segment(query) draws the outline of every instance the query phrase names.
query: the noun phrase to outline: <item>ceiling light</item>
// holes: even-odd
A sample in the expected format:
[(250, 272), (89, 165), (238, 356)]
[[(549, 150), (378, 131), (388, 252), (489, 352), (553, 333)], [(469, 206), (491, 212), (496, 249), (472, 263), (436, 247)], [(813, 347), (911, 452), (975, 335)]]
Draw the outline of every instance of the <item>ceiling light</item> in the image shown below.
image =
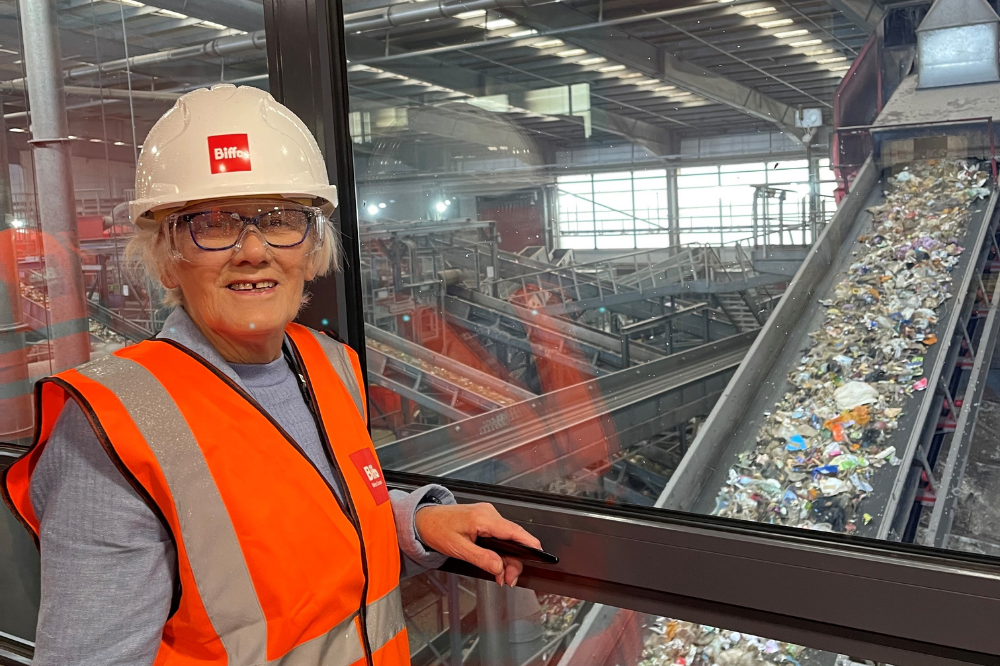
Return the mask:
[(486, 12), (483, 8), (478, 10), (473, 10), (459, 13), (454, 15), (453, 18), (464, 20), (485, 16)]
[(27, 131), (26, 129), (15, 127), (9, 128), (9, 132), (22, 133)]
[(760, 28), (768, 29), (790, 25), (794, 23), (793, 19), (784, 18), (769, 21), (765, 21), (757, 24)]
[(812, 39), (789, 43), (789, 47), (790, 46), (794, 48), (799, 48), (818, 45), (822, 43), (822, 39)]
[(125, 142), (119, 141), (115, 141), (114, 144), (116, 146), (124, 146), (126, 145)]
[(74, 135), (68, 135), (67, 139), (74, 140), (78, 139), (78, 137)]
[(628, 79), (640, 77), (644, 75), (640, 72), (628, 72), (618, 76), (619, 79)]
[(577, 62), (578, 65), (592, 65), (601, 63), (606, 62), (606, 58), (602, 57), (593, 57), (591, 58), (584, 59)]
[(692, 94), (691, 92), (687, 91), (679, 91), (675, 93), (672, 93), (671, 97), (682, 97), (691, 96)]
[(368, 214), (372, 216), (376, 215), (378, 213), (379, 209), (377, 205), (372, 204), (368, 206), (366, 210), (367, 210)]
[(850, 69), (852, 65), (848, 64), (844, 64), (846, 65), (842, 65), (834, 67), (829, 68), (830, 71), (842, 71)]
[(578, 56), (586, 54), (588, 52), (584, 49), (577, 48), (573, 49), (570, 49), (558, 52), (555, 54), (559, 57), (566, 58)]
[(178, 19), (184, 19), (189, 18), (188, 15), (177, 12), (167, 9), (158, 9), (155, 13), (162, 16)]
[(833, 53), (836, 51), (831, 48), (826, 49), (821, 49), (809, 51), (806, 52), (805, 55), (811, 57)]
[(119, 4), (132, 7), (145, 7), (144, 3), (140, 2), (136, 0), (116, 0)]
[(627, 68), (624, 65), (616, 64), (615, 65), (611, 65), (604, 67), (598, 69), (599, 72), (607, 73), (621, 71)]
[(500, 18), (493, 20), (487, 19), (485, 25), (489, 31), (498, 30), (514, 27), (518, 25), (515, 21), (505, 18)]
[(219, 30), (225, 30), (229, 27), (215, 22), (205, 20), (207, 21), (201, 21), (198, 25), (208, 28)]
[(776, 33), (775, 32), (774, 37), (781, 39), (797, 37), (808, 35), (810, 31), (803, 29), (797, 29), (799, 30), (794, 30)]
[(542, 41), (536, 42), (530, 45), (534, 48), (542, 49), (556, 47), (565, 45), (563, 41), (559, 39), (548, 39)]
[(718, 0), (719, 3), (723, 4), (727, 4), (735, 1), (733, 0)]
[(537, 34), (537, 30), (533, 29), (528, 29), (512, 33), (507, 37), (516, 38), (525, 37)]
[(667, 85), (665, 86), (661, 86), (654, 89), (653, 88), (653, 92), (666, 92), (676, 90), (676, 86)]
[(631, 81), (633, 85), (641, 86), (648, 85), (657, 84), (661, 82), (657, 79), (653, 78), (646, 78), (646, 79)]
[(751, 18), (771, 14), (777, 11), (773, 6), (747, 10), (739, 12), (740, 15), (747, 18)]
[(100, 139), (96, 138), (92, 138), (88, 141), (95, 143), (100, 143), (103, 141)]
[(828, 65), (835, 62), (843, 62), (847, 60), (847, 56), (838, 56), (835, 58), (825, 58), (815, 61), (822, 65)]

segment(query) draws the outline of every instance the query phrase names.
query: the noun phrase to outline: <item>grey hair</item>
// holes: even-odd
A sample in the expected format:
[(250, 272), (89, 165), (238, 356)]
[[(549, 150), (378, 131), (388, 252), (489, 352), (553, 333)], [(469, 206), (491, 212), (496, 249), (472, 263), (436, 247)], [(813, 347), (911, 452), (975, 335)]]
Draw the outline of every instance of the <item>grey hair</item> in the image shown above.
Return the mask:
[[(139, 283), (148, 279), (163, 286), (164, 294), (161, 302), (163, 306), (172, 307), (183, 304), (183, 295), (180, 288), (166, 288), (163, 284), (164, 277), (175, 262), (166, 233), (165, 225), (161, 224), (154, 229), (137, 228), (137, 233), (129, 241), (124, 250), (124, 258), (130, 277)], [(328, 217), (322, 215), (320, 229), (322, 236), (321, 245), (309, 255), (308, 260), (312, 261), (317, 277), (325, 276), (340, 269), (340, 244), (337, 231)], [(303, 293), (303, 304), (307, 303), (308, 295)]]

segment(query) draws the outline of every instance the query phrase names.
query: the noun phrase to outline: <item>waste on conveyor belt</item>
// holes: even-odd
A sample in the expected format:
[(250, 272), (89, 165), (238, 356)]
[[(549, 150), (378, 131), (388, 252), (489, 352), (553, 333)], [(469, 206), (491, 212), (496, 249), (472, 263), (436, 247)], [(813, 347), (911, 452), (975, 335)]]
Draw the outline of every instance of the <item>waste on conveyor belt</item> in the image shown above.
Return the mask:
[(741, 454), (716, 498), (715, 515), (834, 532), (852, 532), (874, 518), (860, 509), (861, 500), (873, 491), (871, 476), (878, 467), (899, 464), (892, 438), (913, 394), (928, 389), (923, 357), (938, 340), (934, 332), (939, 309), (949, 297), (950, 274), (964, 250), (960, 245), (972, 216), (969, 204), (988, 195), (986, 173), (976, 164), (951, 161), (931, 161), (913, 164), (890, 179), (884, 203), (869, 209), (873, 216), (872, 231), (858, 238), (853, 262), (835, 287), (831, 298), (819, 301), (826, 309), (824, 325), (810, 334), (810, 343), (787, 378), (792, 387), (766, 416), (753, 449)]
[(419, 358), (380, 342), (370, 339), (366, 341), (366, 346), (385, 355), (399, 359), (431, 375), (435, 376), (487, 398), (501, 406), (508, 406), (515, 403), (516, 399), (473, 381), (463, 376), (427, 362)]
[(799, 664), (797, 659), (804, 650), (801, 646), (670, 618), (659, 617), (650, 625), (644, 641), (643, 657), (638, 666), (760, 666), (783, 662), (795, 666)]

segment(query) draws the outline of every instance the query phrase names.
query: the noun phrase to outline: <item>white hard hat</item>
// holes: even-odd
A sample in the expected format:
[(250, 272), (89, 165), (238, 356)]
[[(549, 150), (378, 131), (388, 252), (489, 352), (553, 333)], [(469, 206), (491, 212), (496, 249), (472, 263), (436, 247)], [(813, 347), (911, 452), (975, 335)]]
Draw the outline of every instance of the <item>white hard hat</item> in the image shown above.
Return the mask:
[(254, 87), (220, 84), (207, 89), (199, 89), (181, 96), (172, 108), (157, 121), (145, 140), (137, 165), (135, 199), (128, 204), (129, 218), (139, 228), (156, 228), (151, 212), (159, 209), (180, 207), (191, 201), (250, 195), (276, 195), (288, 198), (310, 198), (329, 215), (337, 205), (337, 188), (329, 184), (325, 163), (316, 141), (302, 121), (268, 93)]

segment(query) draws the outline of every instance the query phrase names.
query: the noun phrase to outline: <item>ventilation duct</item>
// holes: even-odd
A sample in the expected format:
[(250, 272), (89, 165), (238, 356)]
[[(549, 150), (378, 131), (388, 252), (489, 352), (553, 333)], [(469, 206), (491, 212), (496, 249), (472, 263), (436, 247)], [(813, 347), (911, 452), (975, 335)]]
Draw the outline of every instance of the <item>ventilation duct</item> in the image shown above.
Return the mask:
[(918, 88), (928, 88), (1000, 81), (1000, 19), (986, 0), (936, 0), (926, 16), (917, 29), (918, 53)]

